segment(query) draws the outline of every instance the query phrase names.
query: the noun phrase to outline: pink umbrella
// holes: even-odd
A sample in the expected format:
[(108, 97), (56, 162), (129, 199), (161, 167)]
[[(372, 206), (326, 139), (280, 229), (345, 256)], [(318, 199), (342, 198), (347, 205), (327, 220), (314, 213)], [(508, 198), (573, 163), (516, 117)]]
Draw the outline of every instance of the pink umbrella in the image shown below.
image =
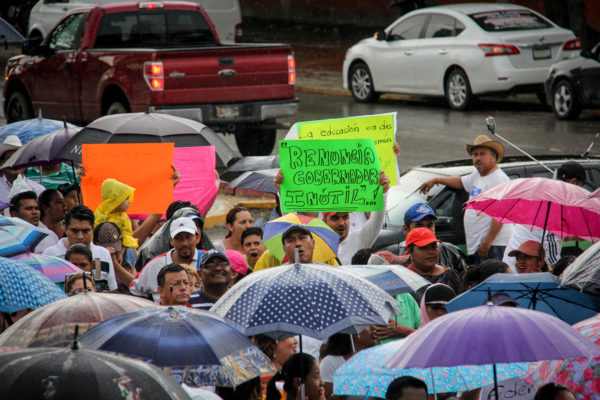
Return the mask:
[(534, 228), (544, 229), (562, 237), (577, 237), (587, 240), (594, 241), (600, 239), (600, 198), (592, 198), (589, 191), (578, 186), (561, 181), (544, 178), (521, 178), (508, 181), (489, 189), (467, 202), (466, 208), (473, 209), (479, 214), (485, 214), (502, 223), (513, 223), (525, 225)]

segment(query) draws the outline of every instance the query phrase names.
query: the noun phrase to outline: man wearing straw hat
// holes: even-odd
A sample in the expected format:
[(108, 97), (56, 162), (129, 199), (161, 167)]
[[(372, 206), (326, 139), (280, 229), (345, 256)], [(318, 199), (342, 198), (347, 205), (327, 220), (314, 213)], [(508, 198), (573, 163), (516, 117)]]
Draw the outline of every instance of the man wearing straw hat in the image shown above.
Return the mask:
[[(469, 194), (469, 200), (484, 191), (501, 183), (509, 180), (508, 176), (496, 165), (501, 161), (504, 155), (504, 146), (499, 142), (490, 140), (486, 135), (479, 135), (475, 139), (473, 144), (466, 144), (466, 150), (471, 156), (475, 171), (468, 175), (462, 177), (458, 176), (450, 177), (437, 177), (422, 184), (420, 189), (421, 193), (427, 194), (432, 187), (437, 184), (443, 184), (455, 189), (465, 189)], [(512, 225), (503, 225), (487, 216), (478, 216), (474, 210), (465, 210), (464, 222), (467, 250), (467, 254), (475, 256), (475, 265), (478, 266), (484, 259), (496, 259), (501, 260), (512, 231)]]

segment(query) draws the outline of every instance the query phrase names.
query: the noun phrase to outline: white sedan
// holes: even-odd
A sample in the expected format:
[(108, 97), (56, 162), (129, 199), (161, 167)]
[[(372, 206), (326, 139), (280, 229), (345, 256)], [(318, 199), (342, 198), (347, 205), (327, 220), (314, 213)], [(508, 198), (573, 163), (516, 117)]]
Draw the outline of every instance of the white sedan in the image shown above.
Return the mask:
[(452, 109), (464, 110), (475, 96), (487, 94), (529, 92), (536, 93), (543, 100), (543, 84), (548, 75), (549, 67), (555, 62), (580, 56), (581, 44), (571, 31), (561, 28), (533, 10), (513, 4), (475, 3), (425, 8), (408, 13), (374, 36), (360, 41), (347, 51), (343, 67), (343, 84), (359, 102), (375, 102), (381, 93), (402, 93), (432, 96), (444, 96)]

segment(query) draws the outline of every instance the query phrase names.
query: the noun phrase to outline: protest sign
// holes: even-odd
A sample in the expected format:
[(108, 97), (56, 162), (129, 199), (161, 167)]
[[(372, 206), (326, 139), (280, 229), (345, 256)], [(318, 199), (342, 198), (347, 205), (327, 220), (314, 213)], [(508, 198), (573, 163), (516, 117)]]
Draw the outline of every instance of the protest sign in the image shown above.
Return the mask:
[(182, 178), (174, 190), (173, 200), (188, 201), (197, 206), (200, 214), (205, 215), (211, 207), (215, 200), (218, 190), (218, 183), (215, 176), (215, 150), (214, 146), (207, 146), (203, 147), (179, 147), (174, 149), (174, 165)]
[(383, 199), (382, 188), (378, 183), (380, 164), (372, 139), (346, 139), (344, 140), (286, 140), (280, 141), (279, 148), (280, 165), (284, 178), (280, 189), (282, 211), (335, 211), (342, 212), (383, 210)]
[(112, 178), (135, 188), (134, 199), (127, 213), (140, 214), (163, 213), (173, 199), (173, 181), (169, 178), (172, 174), (173, 155), (174, 143), (137, 143), (135, 144), (82, 144), (82, 163), (85, 168), (86, 174), (82, 179), (82, 193), (85, 205), (94, 211), (102, 201), (101, 194), (101, 186), (103, 181), (108, 178)]
[(367, 138), (373, 139), (382, 168), (390, 179), (390, 185), (395, 186), (397, 181), (396, 172), (396, 158), (393, 148), (395, 140), (396, 126), (396, 112), (392, 113), (324, 120), (304, 122), (297, 123), (297, 136), (299, 140), (314, 139), (344, 139)]

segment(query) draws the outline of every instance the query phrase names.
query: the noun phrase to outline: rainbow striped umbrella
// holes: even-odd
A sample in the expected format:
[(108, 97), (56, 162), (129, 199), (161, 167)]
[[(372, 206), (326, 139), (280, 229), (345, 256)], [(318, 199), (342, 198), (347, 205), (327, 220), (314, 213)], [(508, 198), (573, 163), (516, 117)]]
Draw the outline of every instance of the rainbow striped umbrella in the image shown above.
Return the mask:
[(293, 213), (288, 213), (265, 224), (263, 243), (267, 249), (271, 251), (276, 258), (283, 260), (285, 256), (282, 241), (282, 234), (289, 226), (294, 224), (306, 226), (311, 232), (315, 241), (315, 248), (313, 254), (313, 261), (326, 262), (336, 257), (339, 243), (339, 235), (330, 228), (322, 219), (310, 217)]
[(65, 274), (78, 273), (84, 272), (80, 268), (62, 258), (27, 252), (27, 253), (18, 255), (11, 258), (20, 262), (28, 265), (47, 277), (54, 283), (65, 281)]

